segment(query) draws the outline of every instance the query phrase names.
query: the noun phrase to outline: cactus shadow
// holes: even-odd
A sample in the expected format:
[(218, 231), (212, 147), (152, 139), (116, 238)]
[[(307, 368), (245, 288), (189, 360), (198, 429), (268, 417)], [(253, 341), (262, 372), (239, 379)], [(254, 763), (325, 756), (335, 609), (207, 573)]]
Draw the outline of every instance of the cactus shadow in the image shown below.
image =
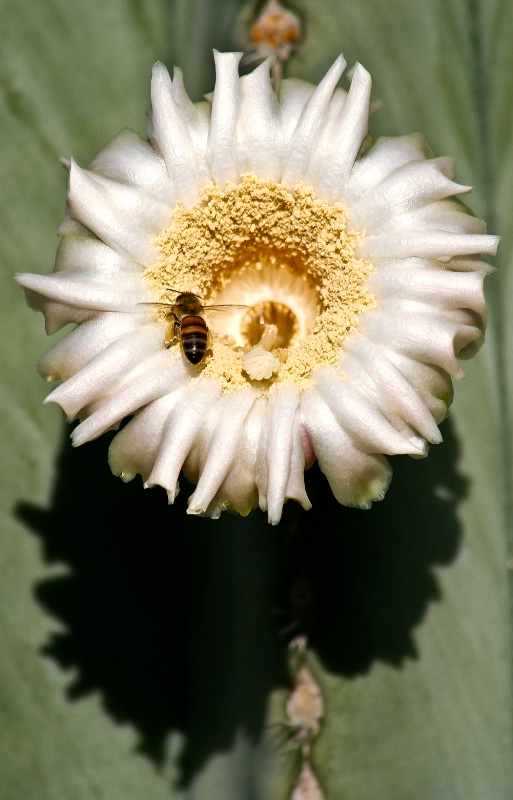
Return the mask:
[(119, 724), (131, 723), (139, 735), (139, 750), (158, 766), (164, 765), (169, 733), (180, 731), (188, 742), (180, 761), (182, 785), (187, 785), (213, 753), (229, 750), (241, 728), (255, 741), (262, 735), (270, 691), (287, 683), (287, 643), (299, 633), (306, 634), (327, 668), (348, 678), (366, 672), (377, 659), (400, 667), (405, 658), (416, 656), (413, 634), (430, 603), (441, 598), (433, 567), (448, 564), (455, 557), (461, 534), (456, 508), (468, 490), (467, 481), (458, 471), (458, 447), (450, 424), (444, 424), (444, 445), (435, 449), (424, 462), (394, 459), (395, 476), (387, 498), (367, 512), (341, 508), (334, 500), (324, 477), (316, 467), (308, 473), (308, 489), (314, 508), (307, 513), (289, 503), (280, 526), (270, 529), (259, 510), (245, 519), (225, 514), (219, 523), (186, 515), (187, 486), (169, 509), (163, 490), (142, 491), (139, 479), (127, 485), (112, 476), (106, 462), (106, 437), (73, 451), (67, 434), (59, 457), (51, 506), (47, 509), (23, 502), (16, 513), (39, 539), (45, 563), (65, 565), (65, 571), (45, 577), (33, 588), (38, 603), (60, 623), (60, 630), (51, 634), (41, 654), (73, 675), (66, 690), (70, 703), (99, 691), (106, 711)]
[(382, 661), (399, 668), (405, 659), (418, 657), (414, 633), (432, 602), (442, 600), (434, 567), (448, 566), (457, 556), (462, 536), (457, 507), (469, 492), (469, 481), (459, 470), (459, 446), (450, 419), (441, 426), (444, 439), (442, 446), (432, 448), (428, 458), (416, 461), (406, 457), (392, 458), (394, 475), (386, 498), (367, 511), (339, 507), (318, 469), (307, 488), (314, 507), (305, 518), (298, 516), (291, 536), (283, 542), (284, 554), (281, 561), (284, 570), (281, 585), (289, 594), (282, 594), (281, 605), (288, 610), (290, 633), (295, 629), (307, 633), (310, 643), (330, 671), (349, 677), (367, 673), (375, 661)]

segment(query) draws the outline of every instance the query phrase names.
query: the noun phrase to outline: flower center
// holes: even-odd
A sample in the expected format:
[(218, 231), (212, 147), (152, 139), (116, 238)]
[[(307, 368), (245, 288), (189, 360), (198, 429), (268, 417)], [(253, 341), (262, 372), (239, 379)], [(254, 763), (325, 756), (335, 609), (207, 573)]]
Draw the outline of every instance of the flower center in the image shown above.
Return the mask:
[(296, 338), (299, 330), (299, 326), (297, 318), (293, 311), (285, 304), (268, 300), (255, 304), (245, 313), (240, 326), (241, 334), (252, 347), (259, 344), (263, 334), (265, 325), (271, 324), (277, 326), (277, 334), (274, 344), (274, 348), (288, 348), (297, 343)]
[[(365, 281), (372, 268), (371, 264), (355, 256), (355, 250), (362, 237), (360, 233), (346, 231), (347, 211), (341, 204), (331, 205), (317, 198), (312, 187), (300, 184), (293, 190), (272, 180), (262, 180), (251, 174), (243, 176), (238, 184), (229, 184), (223, 190), (211, 183), (204, 187), (196, 204), (190, 208), (177, 204), (170, 227), (162, 231), (155, 243), (162, 256), (145, 274), (156, 292), (156, 300), (172, 303), (177, 295), (168, 288), (199, 294), (204, 304), (204, 315), (211, 333), (212, 347), (199, 368), (206, 375), (218, 376), (227, 390), (251, 383), (251, 377), (244, 373), (243, 357), (251, 347), (258, 345), (267, 325), (276, 326), (277, 334), (271, 349), (280, 357), (281, 365), (262, 389), (274, 383), (291, 382), (305, 389), (310, 383), (315, 366), (337, 362), (344, 337), (356, 327), (359, 314), (375, 307), (375, 300), (365, 287)], [(210, 305), (227, 307), (209, 310)]]

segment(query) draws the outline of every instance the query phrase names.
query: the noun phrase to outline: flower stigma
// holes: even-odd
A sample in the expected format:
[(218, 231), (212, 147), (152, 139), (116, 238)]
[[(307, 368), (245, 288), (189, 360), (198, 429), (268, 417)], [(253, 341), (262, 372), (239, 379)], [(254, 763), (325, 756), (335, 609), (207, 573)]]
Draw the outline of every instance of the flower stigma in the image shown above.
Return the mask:
[(255, 174), (245, 174), (239, 184), (229, 184), (223, 189), (211, 182), (203, 188), (198, 202), (187, 208), (181, 203), (175, 210), (171, 226), (163, 230), (155, 241), (161, 258), (144, 273), (160, 301), (170, 301), (168, 287), (175, 287), (198, 294), (206, 305), (227, 305), (226, 313), (207, 312), (212, 345), (201, 367), (201, 374), (219, 379), (225, 393), (252, 383), (252, 377), (244, 370), (243, 359), (251, 348), (259, 345), (266, 325), (277, 326), (273, 354), (281, 363), (279, 370), (265, 378), (269, 386), (291, 384), (302, 390), (312, 385), (312, 373), (317, 366), (336, 363), (343, 340), (357, 327), (359, 315), (376, 307), (376, 300), (364, 284), (372, 269), (370, 261), (356, 257), (355, 252), (364, 234), (347, 231), (347, 211), (341, 203), (331, 204), (318, 198), (313, 188), (300, 182), (293, 190), (275, 181), (259, 179)]

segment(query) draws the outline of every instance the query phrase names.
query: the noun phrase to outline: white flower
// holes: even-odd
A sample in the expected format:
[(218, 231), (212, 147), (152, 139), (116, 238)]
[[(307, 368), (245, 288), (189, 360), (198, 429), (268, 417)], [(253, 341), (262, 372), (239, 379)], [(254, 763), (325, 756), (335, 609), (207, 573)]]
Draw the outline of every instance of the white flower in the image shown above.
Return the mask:
[[(451, 159), (431, 158), (420, 135), (381, 139), (366, 150), (371, 77), (361, 65), (355, 66), (349, 93), (336, 87), (346, 64), (340, 56), (317, 88), (298, 80), (284, 80), (277, 100), (269, 77), (270, 61), (239, 79), (239, 54), (215, 54), (217, 82), (209, 101), (193, 104), (186, 94), (179, 69), (171, 80), (162, 63), (154, 67), (148, 142), (126, 130), (95, 158), (87, 171), (71, 163), (68, 213), (64, 219), (54, 275), (18, 275), (32, 307), (44, 311), (48, 334), (71, 322), (77, 326), (40, 359), (39, 372), (49, 380), (63, 381), (46, 400), (60, 404), (69, 418), (81, 420), (71, 436), (78, 446), (133, 417), (111, 442), (111, 469), (127, 481), (140, 472), (146, 486), (162, 485), (173, 503), (181, 469), (197, 484), (188, 512), (216, 517), (229, 506), (245, 514), (258, 503), (277, 524), (287, 497), (309, 507), (303, 471), (316, 457), (340, 503), (363, 507), (384, 496), (392, 473), (385, 454), (426, 455), (427, 444), (441, 441), (437, 424), (445, 417), (452, 398), (451, 377), (463, 376), (456, 356), (471, 357), (481, 344), (487, 314), (481, 284), (489, 269), (478, 254), (494, 254), (498, 240), (454, 196), (470, 189), (454, 183)], [(202, 312), (211, 332), (205, 357), (195, 366), (184, 356), (174, 315), (178, 292), (198, 294), (205, 305), (234, 305), (225, 312)]]

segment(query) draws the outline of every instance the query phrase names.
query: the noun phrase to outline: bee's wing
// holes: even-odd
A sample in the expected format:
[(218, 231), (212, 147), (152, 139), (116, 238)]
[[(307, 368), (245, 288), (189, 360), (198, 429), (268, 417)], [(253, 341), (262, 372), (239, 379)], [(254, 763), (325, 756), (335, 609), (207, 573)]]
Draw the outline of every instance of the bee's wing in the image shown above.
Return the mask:
[(154, 309), (163, 310), (169, 313), (175, 313), (180, 310), (180, 306), (175, 304), (163, 302), (141, 302), (136, 305), (153, 307)]
[(248, 305), (230, 304), (224, 304), (222, 305), (209, 305), (203, 306), (202, 310), (209, 313), (212, 312), (230, 312), (234, 313), (236, 312), (245, 311), (250, 308)]

